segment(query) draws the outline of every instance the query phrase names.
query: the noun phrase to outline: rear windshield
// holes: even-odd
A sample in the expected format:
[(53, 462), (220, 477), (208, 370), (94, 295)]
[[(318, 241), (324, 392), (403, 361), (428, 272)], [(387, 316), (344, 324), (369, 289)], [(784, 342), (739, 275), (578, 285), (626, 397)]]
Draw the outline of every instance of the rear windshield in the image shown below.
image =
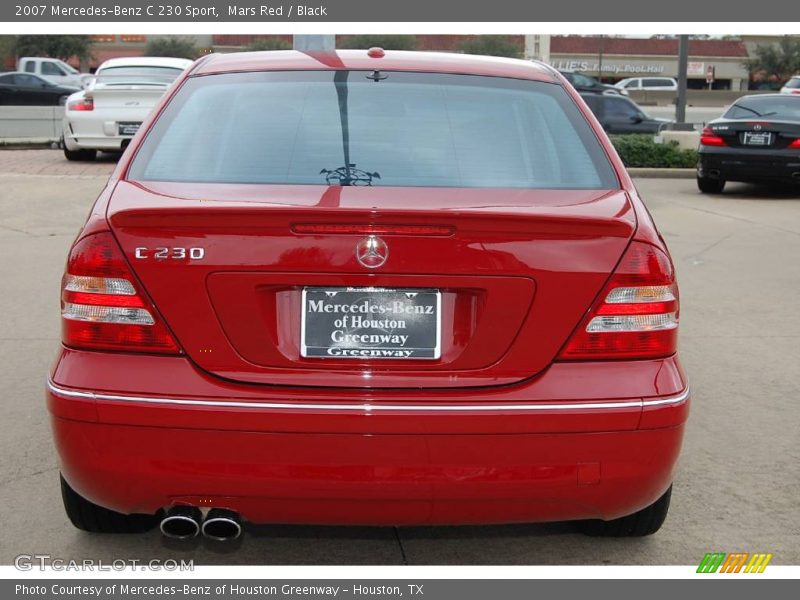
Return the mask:
[(793, 89), (800, 88), (800, 77), (794, 77), (787, 82), (786, 81), (785, 87), (788, 88)]
[(120, 66), (118, 67), (109, 67), (99, 70), (96, 74), (96, 82), (108, 85), (119, 84), (151, 84), (168, 85), (181, 75), (182, 69), (170, 67), (142, 66)]
[(132, 180), (275, 184), (611, 189), (619, 184), (597, 138), (562, 87), (549, 83), (476, 76), (360, 71), (235, 73), (189, 78), (146, 137), (128, 173)]
[(789, 96), (753, 96), (740, 99), (725, 113), (724, 118), (733, 119), (751, 119), (755, 117), (768, 117), (780, 120), (800, 120), (800, 98)]

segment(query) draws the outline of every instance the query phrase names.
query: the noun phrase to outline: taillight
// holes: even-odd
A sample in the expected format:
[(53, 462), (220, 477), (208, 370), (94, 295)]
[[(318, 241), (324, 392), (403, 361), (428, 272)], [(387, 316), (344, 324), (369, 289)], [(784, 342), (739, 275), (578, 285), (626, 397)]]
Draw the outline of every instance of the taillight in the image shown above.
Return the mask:
[(788, 148), (795, 149), (800, 149), (800, 138), (794, 140), (789, 144)]
[(723, 137), (718, 135), (710, 128), (707, 127), (702, 130), (700, 140), (700, 145), (711, 146), (723, 146), (727, 145), (727, 144)]
[(71, 249), (62, 283), (61, 307), (62, 323), (62, 341), (66, 346), (83, 349), (96, 349), (174, 354), (180, 353), (180, 348), (136, 280), (111, 232), (101, 232), (81, 238)]
[(67, 103), (67, 109), (71, 111), (93, 111), (94, 107), (94, 103), (93, 98), (84, 98)]
[(672, 265), (667, 255), (659, 249), (646, 242), (633, 241), (630, 245), (599, 298), (561, 352), (559, 360), (592, 360), (656, 358), (669, 356), (676, 352), (679, 309), (679, 296)]

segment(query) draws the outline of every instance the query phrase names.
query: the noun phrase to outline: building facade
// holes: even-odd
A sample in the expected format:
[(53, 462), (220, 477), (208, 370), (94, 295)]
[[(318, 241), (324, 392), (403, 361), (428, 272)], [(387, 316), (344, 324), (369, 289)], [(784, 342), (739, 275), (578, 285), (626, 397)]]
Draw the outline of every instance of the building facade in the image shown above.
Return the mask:
[[(601, 36), (553, 36), (550, 41), (550, 64), (561, 70), (578, 71), (601, 78), (605, 82), (612, 83), (630, 77), (657, 76), (677, 78), (678, 72), (678, 40), (674, 38), (628, 38)], [(748, 90), (750, 81), (750, 74), (744, 62), (749, 58), (748, 45), (738, 40), (689, 40), (688, 88), (700, 89), (708, 87), (707, 76), (710, 69), (714, 75), (711, 85), (712, 89)]]

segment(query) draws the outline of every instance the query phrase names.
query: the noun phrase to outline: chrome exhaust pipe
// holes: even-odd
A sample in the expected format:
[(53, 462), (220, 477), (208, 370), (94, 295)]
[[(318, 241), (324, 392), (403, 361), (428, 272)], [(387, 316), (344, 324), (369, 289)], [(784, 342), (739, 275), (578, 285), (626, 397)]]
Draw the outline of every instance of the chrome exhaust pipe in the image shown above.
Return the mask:
[(213, 508), (208, 513), (202, 524), (201, 531), (206, 538), (218, 541), (229, 541), (234, 540), (240, 537), (242, 533), (241, 517), (235, 512), (227, 509), (219, 508)]
[(200, 522), (202, 518), (202, 514), (199, 508), (186, 505), (176, 505), (167, 510), (166, 515), (160, 524), (160, 529), (163, 535), (172, 539), (185, 540), (194, 538), (199, 534), (201, 529)]

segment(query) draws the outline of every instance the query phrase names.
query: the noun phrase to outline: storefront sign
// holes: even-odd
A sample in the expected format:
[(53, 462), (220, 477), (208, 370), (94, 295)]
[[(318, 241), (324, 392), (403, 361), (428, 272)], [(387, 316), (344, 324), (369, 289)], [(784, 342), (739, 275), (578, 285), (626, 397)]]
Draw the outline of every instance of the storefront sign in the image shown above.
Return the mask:
[(705, 76), (706, 72), (704, 62), (691, 62), (691, 61), (687, 63), (687, 76)]
[[(621, 75), (630, 74), (662, 74), (665, 70), (665, 65), (652, 63), (648, 64), (609, 62), (602, 62), (602, 70), (603, 74)], [(576, 71), (596, 73), (600, 70), (600, 65), (598, 61), (593, 62), (589, 61), (575, 60), (555, 60), (550, 63), (554, 68), (564, 71)]]

